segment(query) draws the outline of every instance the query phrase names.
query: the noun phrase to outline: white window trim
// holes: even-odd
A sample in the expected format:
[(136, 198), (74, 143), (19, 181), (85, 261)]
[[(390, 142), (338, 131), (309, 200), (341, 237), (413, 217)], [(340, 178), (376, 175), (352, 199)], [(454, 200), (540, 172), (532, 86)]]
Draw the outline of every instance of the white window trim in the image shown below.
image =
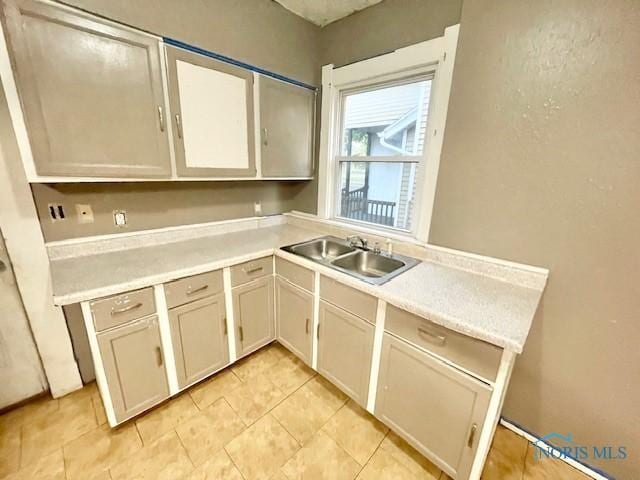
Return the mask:
[[(335, 69), (332, 63), (322, 67), (322, 104), (319, 159), (318, 214), (320, 218), (341, 222), (350, 225), (363, 223), (334, 217), (333, 212), (336, 205), (335, 186), (337, 179), (338, 160), (337, 129), (341, 129), (340, 104), (342, 91), (372, 84), (391, 81), (429, 72), (434, 72), (426, 135), (431, 139), (426, 146), (424, 154), (428, 160), (419, 171), (417, 205), (417, 221), (412, 232), (407, 232), (405, 236), (411, 236), (422, 242), (428, 241), (447, 114), (459, 29), (459, 24), (445, 29), (444, 36), (399, 49), (394, 52)], [(381, 231), (402, 235), (403, 231), (367, 223), (367, 227)], [(405, 157), (400, 161), (411, 161), (412, 157)]]

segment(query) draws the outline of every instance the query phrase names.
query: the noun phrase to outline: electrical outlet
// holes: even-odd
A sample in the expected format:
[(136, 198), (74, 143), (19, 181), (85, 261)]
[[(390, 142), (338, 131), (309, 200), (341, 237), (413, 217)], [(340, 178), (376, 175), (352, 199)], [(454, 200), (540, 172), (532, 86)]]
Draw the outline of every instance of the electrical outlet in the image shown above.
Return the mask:
[(49, 216), (52, 222), (62, 221), (66, 219), (66, 215), (63, 204), (52, 204), (51, 202), (48, 206)]
[(256, 201), (255, 203), (254, 201), (254, 212), (255, 216), (262, 216), (262, 210), (261, 203), (260, 201)]
[(126, 216), (126, 211), (122, 210), (117, 210), (113, 212), (114, 220), (114, 224), (118, 227), (122, 227), (126, 226), (127, 221)]
[(75, 206), (77, 215), (78, 223), (84, 224), (89, 223), (94, 223), (94, 217), (93, 212), (91, 206), (87, 204), (76, 204)]

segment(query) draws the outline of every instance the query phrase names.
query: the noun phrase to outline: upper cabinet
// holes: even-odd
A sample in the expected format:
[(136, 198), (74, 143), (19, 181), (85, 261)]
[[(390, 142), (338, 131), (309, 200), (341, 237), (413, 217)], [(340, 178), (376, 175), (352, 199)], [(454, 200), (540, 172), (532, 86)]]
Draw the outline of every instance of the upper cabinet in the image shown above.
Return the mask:
[(315, 99), (316, 95), (314, 91), (263, 76), (259, 80), (260, 103), (261, 165), (263, 177), (313, 177), (313, 148)]
[(14, 71), (37, 173), (41, 176), (125, 177), (169, 177), (171, 173), (169, 142), (167, 132), (159, 43), (156, 38), (63, 8), (28, 0), (3, 0), (9, 45), (13, 55)]
[(256, 176), (255, 157), (253, 91), (253, 72), (211, 58), (167, 45), (167, 62), (176, 166), (178, 175), (187, 177)]

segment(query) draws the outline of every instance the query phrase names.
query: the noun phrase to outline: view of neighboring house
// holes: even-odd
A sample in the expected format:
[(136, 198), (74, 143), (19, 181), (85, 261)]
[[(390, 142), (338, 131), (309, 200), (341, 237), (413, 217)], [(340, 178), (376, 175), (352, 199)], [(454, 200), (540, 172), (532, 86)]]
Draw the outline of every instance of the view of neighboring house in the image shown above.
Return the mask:
[[(425, 80), (347, 95), (345, 99), (345, 116), (343, 126), (344, 135), (342, 156), (349, 157), (362, 157), (362, 162), (355, 158), (348, 162), (343, 163), (341, 172), (342, 190), (341, 216), (390, 226), (406, 230), (411, 230), (412, 209), (415, 199), (418, 159), (424, 152), (425, 134), (431, 86), (431, 79)], [(396, 157), (412, 157), (405, 162)], [(390, 157), (386, 163), (383, 159), (370, 157)]]

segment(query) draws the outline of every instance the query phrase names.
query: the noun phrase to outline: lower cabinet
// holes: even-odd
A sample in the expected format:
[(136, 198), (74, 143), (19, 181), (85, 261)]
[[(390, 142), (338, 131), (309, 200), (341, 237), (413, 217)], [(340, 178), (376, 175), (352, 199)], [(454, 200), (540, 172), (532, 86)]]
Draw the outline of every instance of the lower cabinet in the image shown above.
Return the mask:
[(229, 363), (229, 354), (226, 330), (226, 320), (224, 294), (220, 293), (216, 295), (186, 304), (169, 310), (169, 320), (174, 351), (178, 384), (182, 388), (199, 380)]
[(116, 419), (120, 422), (135, 415), (168, 398), (169, 392), (157, 316), (153, 315), (126, 325), (98, 334), (97, 338), (106, 378)]
[(428, 354), (385, 332), (383, 342), (375, 410), (376, 416), (451, 476), (455, 478), (465, 478), (469, 475), (491, 395), (491, 388), (466, 374), (444, 364)]
[(313, 295), (281, 278), (276, 278), (277, 340), (308, 364), (311, 364), (312, 342)]
[(241, 357), (265, 345), (274, 339), (274, 291), (273, 276), (270, 275), (235, 288), (232, 291), (234, 319), (236, 331), (236, 342), (237, 356)]
[(318, 371), (332, 382), (362, 406), (366, 406), (368, 394), (372, 351), (374, 338), (374, 326), (359, 317), (321, 300), (319, 312), (318, 355)]

